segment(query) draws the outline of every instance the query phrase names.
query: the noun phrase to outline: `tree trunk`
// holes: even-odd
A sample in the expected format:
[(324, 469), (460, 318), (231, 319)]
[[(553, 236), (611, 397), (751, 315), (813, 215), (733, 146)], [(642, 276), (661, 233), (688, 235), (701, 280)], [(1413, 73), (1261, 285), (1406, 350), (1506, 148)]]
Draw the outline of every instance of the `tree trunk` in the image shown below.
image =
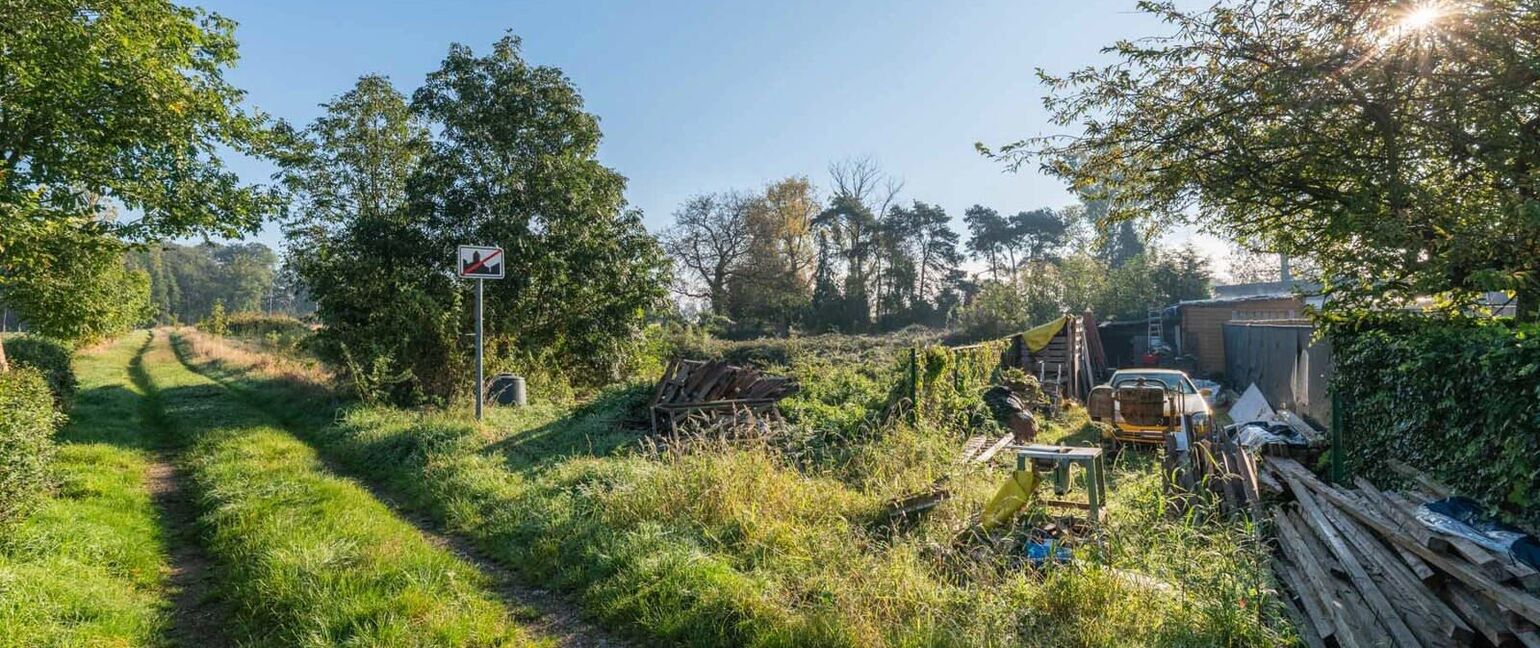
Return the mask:
[(4, 348), (3, 341), (0, 341), (0, 373), (8, 372), (10, 368)]

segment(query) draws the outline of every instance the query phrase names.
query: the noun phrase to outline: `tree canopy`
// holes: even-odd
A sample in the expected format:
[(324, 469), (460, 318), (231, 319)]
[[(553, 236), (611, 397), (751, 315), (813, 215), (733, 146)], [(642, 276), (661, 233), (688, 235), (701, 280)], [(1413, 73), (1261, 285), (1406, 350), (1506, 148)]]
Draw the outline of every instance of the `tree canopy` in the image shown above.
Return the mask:
[(1173, 27), (1170, 36), (1118, 43), (1108, 48), (1118, 61), (1061, 76), (1039, 73), (1052, 92), (1045, 102), (1056, 124), (1077, 129), (1067, 136), (1028, 139), (991, 152), (1016, 165), (1035, 162), (1084, 191), (1111, 198), (1112, 220), (1148, 219), (1157, 225), (1195, 221), (1251, 248), (1280, 252), (1318, 262), (1332, 310), (1400, 306), (1430, 295), (1451, 311), (1468, 309), (1485, 290), (1516, 292), (1523, 319), (1540, 315), (1540, 98), (1540, 15), (1524, 0), (1442, 3), (1409, 21), (1419, 2), (1243, 0), (1191, 12), (1167, 2), (1141, 2), (1140, 7)]
[[(19, 307), (33, 301), (21, 296), (47, 293), (53, 277), (68, 274), (82, 245), (118, 251), (120, 241), (134, 242), (199, 233), (236, 236), (253, 230), (276, 203), (269, 191), (244, 183), (220, 162), (223, 151), (261, 155), (266, 141), (265, 117), (242, 107), (243, 93), (225, 80), (224, 73), (238, 58), (233, 23), (217, 15), (159, 0), (8, 0), (0, 3), (0, 190), (0, 286)], [(30, 311), (23, 315), (37, 323), (51, 314)]]
[(295, 197), (285, 228), (291, 241), (290, 262), (316, 302), (324, 348), (355, 378), (379, 379), (383, 393), (398, 401), (441, 400), (465, 389), (466, 346), (458, 338), (470, 325), (467, 285), (449, 273), (456, 245), (476, 243), (504, 246), (506, 279), (485, 284), (487, 334), (494, 359), (528, 365), (545, 360), (558, 360), (576, 375), (606, 380), (641, 326), (645, 312), (663, 297), (668, 265), (657, 242), (642, 227), (638, 213), (625, 207), (624, 178), (595, 160), (600, 131), (570, 82), (556, 68), (528, 65), (520, 55), (518, 38), (499, 40), (485, 57), (457, 44), (409, 102), (382, 77), (363, 77), (353, 89), (325, 106), (327, 113), (303, 130), (282, 129), (290, 139), (280, 175)]

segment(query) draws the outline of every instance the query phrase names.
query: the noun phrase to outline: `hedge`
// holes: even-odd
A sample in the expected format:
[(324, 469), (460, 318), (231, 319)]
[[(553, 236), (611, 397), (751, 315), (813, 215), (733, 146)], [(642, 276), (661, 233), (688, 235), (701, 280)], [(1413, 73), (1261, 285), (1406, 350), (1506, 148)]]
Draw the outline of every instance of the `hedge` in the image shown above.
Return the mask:
[(71, 347), (66, 343), (49, 338), (33, 335), (8, 336), (3, 341), (7, 359), (17, 365), (29, 366), (41, 372), (59, 404), (64, 404), (73, 397), (77, 384), (71, 363)]
[(1350, 470), (1376, 481), (1396, 482), (1386, 467), (1389, 459), (1398, 459), (1423, 470), (1457, 490), (1532, 528), (1540, 526), (1540, 325), (1487, 321), (1414, 319), (1364, 325), (1334, 334), (1335, 368), (1333, 387), (1339, 399), (1344, 433), (1341, 437)]
[(42, 373), (30, 367), (19, 366), (0, 374), (0, 527), (15, 522), (28, 512), (44, 494), (48, 485), (48, 467), (53, 454), (52, 433), (62, 417), (55, 409), (54, 398)]

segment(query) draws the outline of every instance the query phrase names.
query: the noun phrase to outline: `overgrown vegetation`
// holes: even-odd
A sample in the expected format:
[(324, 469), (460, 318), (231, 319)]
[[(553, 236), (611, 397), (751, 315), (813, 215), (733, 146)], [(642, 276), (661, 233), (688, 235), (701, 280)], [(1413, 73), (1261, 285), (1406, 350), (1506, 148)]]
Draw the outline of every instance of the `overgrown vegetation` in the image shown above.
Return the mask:
[(1533, 527), (1540, 524), (1540, 435), (1534, 433), (1540, 425), (1540, 325), (1408, 317), (1341, 327), (1332, 339), (1335, 363), (1332, 387), (1338, 394), (1344, 428), (1339, 436), (1353, 471), (1368, 475), (1377, 482), (1394, 480), (1385, 462), (1396, 458), (1423, 469), (1463, 493), (1511, 513)]
[(54, 397), (42, 373), (29, 367), (21, 367), (0, 374), (0, 437), (0, 530), (20, 519), (35, 506), (48, 487), (49, 466), (53, 451), (52, 434), (61, 417), (54, 408)]
[(253, 645), (290, 646), (370, 645), (457, 646), (514, 646), (529, 643), (484, 589), (485, 577), (441, 548), (435, 547), (360, 486), (328, 474), (312, 448), (272, 425), (267, 416), (233, 398), (224, 388), (188, 370), (175, 358), (164, 336), (159, 338), (144, 359), (146, 371), (178, 442), (185, 445), (184, 461), (203, 506), (201, 520), (208, 530), (206, 545), (219, 567), (219, 593), (239, 612), (237, 634)]
[[(1249, 529), (1167, 520), (1161, 513), (1160, 477), (1148, 460), (1131, 454), (1116, 466), (1110, 526), (1102, 544), (1079, 547), (1077, 564), (1037, 571), (1023, 564), (1016, 540), (993, 546), (962, 532), (1002, 474), (990, 468), (953, 475), (951, 485), (959, 495), (911, 527), (892, 527), (878, 518), (882, 503), (947, 473), (963, 430), (922, 416), (919, 427), (860, 418), (868, 403), (886, 400), (902, 362), (872, 370), (793, 355), (793, 369), (807, 390), (786, 408), (797, 421), (788, 437), (767, 443), (705, 444), (659, 451), (641, 442), (646, 387), (611, 390), (576, 408), (548, 404), (491, 412), (489, 424), (479, 428), (454, 412), (414, 413), (383, 407), (350, 407), (335, 418), (323, 391), (301, 386), (250, 365), (220, 341), (191, 333), (178, 342), (185, 359), (276, 413), (356, 474), (379, 483), (532, 580), (573, 591), (604, 621), (657, 640), (696, 646), (783, 645), (1273, 645), (1288, 640), (1268, 593), (1260, 552)], [(870, 429), (839, 452), (808, 462), (796, 452), (845, 425)], [(1050, 427), (1044, 439), (1078, 443), (1088, 437), (1076, 420)], [(952, 384), (944, 369), (932, 384)]]
[[(60, 444), (51, 470), (56, 487), (26, 519), (0, 535), (0, 645), (9, 647), (68, 646), (161, 646), (170, 623), (166, 600), (166, 539), (145, 482), (153, 439), (141, 420), (143, 402), (128, 374), (130, 365), (147, 340), (145, 335), (131, 335), (103, 348), (79, 352), (76, 363), (82, 389), (71, 408), (70, 421), (59, 433)], [(24, 368), (0, 375), (0, 384), (7, 384), (32, 372)], [(0, 451), (0, 463), (33, 456), (6, 451)], [(12, 420), (12, 404), (6, 402), (0, 426)], [(42, 405), (33, 411), (40, 416), (49, 411), (45, 392)], [(0, 476), (8, 476), (12, 466), (0, 467)]]

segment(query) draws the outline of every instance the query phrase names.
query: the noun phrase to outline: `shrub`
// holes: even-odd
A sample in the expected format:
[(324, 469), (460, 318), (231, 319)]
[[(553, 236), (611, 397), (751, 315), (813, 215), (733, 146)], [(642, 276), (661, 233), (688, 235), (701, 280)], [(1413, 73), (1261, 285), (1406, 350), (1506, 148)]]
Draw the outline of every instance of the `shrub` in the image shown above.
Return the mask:
[(1398, 459), (1424, 470), (1457, 490), (1532, 525), (1540, 522), (1540, 387), (1540, 326), (1459, 320), (1412, 319), (1361, 324), (1334, 334), (1335, 372), (1333, 384), (1344, 426), (1341, 438), (1352, 471), (1377, 479), (1395, 480), (1385, 467), (1388, 459)]
[(17, 367), (0, 375), (0, 525), (6, 525), (19, 519), (36, 504), (48, 486), (48, 466), (53, 454), (52, 433), (62, 417), (54, 410), (54, 399), (43, 373), (30, 367)]
[(201, 330), (218, 335), (225, 335), (229, 332), (228, 325), (229, 322), (222, 299), (216, 299), (213, 305), (209, 316), (196, 326)]
[(57, 404), (63, 404), (73, 396), (76, 386), (76, 379), (71, 366), (71, 349), (69, 345), (60, 341), (35, 335), (25, 335), (5, 338), (4, 343), (6, 356), (12, 362), (19, 365), (32, 367), (42, 374), (54, 396)]

